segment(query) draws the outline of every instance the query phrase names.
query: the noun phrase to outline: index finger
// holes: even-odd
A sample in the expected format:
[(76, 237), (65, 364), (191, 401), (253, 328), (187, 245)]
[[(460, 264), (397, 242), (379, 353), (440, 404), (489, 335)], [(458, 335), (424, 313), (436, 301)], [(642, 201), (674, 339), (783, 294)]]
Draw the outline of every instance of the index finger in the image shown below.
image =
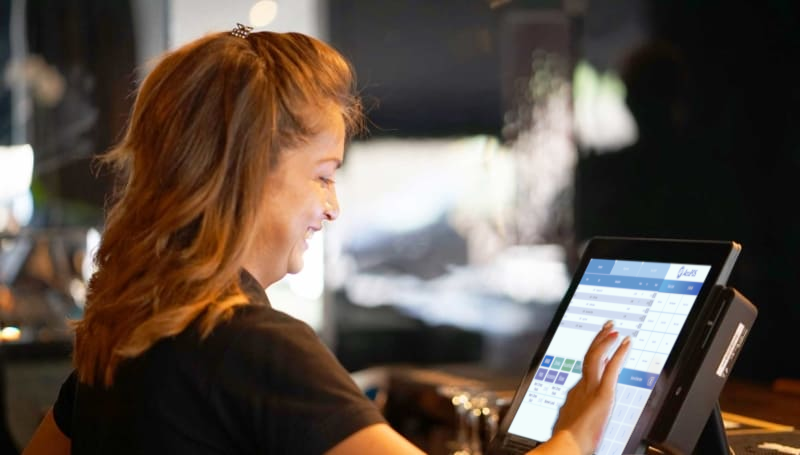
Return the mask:
[(584, 376), (591, 385), (595, 385), (599, 383), (601, 379), (601, 372), (603, 371), (604, 357), (606, 353), (617, 338), (619, 332), (613, 331), (613, 321), (608, 321), (600, 332), (596, 336), (592, 342), (585, 356), (584, 362), (586, 370)]
[(613, 390), (614, 387), (622, 368), (622, 364), (630, 347), (630, 336), (626, 336), (621, 343), (606, 366), (602, 374), (602, 379), (601, 381), (603, 388), (609, 388)]

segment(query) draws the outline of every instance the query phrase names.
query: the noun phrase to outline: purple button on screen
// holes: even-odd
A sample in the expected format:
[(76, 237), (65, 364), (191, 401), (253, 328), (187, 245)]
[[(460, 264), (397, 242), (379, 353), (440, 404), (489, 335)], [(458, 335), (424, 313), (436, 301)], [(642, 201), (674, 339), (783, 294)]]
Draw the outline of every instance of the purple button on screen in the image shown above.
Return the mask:
[(545, 379), (545, 382), (554, 382), (557, 376), (557, 370), (549, 370), (546, 375)]
[(537, 372), (535, 376), (535, 380), (544, 380), (546, 374), (548, 370), (546, 369), (540, 368)]
[(559, 373), (555, 382), (556, 384), (561, 385), (565, 384), (566, 380), (568, 376), (568, 373), (562, 372), (560, 373)]

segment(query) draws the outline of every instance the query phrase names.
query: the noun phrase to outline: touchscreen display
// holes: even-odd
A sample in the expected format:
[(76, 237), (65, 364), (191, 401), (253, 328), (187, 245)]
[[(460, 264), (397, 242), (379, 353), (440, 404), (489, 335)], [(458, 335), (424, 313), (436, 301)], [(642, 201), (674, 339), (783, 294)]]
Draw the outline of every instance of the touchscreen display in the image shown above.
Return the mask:
[(591, 259), (572, 298), (509, 428), (509, 433), (538, 441), (545, 441), (550, 438), (560, 407), (566, 399), (567, 392), (580, 380), (583, 359), (591, 342), (606, 321), (613, 320), (620, 337), (618, 343), (629, 334), (632, 344), (619, 377), (611, 416), (596, 453), (600, 455), (621, 455), (682, 328), (711, 267), (707, 265), (678, 264), (597, 259)]

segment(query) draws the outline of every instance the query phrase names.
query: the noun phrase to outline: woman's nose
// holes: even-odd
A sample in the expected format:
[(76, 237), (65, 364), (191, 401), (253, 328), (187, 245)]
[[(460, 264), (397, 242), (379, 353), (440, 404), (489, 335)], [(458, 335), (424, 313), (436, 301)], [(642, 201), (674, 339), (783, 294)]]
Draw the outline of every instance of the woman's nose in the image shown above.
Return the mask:
[(333, 221), (337, 219), (339, 215), (340, 210), (336, 193), (332, 191), (328, 199), (325, 203), (325, 210), (324, 214), (326, 219), (329, 221)]

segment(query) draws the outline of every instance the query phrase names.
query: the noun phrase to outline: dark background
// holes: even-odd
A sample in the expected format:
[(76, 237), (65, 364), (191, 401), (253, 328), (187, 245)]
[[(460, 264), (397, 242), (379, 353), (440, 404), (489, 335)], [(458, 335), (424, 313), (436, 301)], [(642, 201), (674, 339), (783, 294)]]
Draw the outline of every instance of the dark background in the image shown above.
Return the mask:
[(638, 142), (613, 154), (583, 149), (576, 169), (572, 228), (576, 245), (594, 235), (613, 235), (736, 240), (744, 247), (731, 282), (757, 305), (761, 313), (733, 375), (764, 380), (786, 375), (800, 378), (800, 363), (791, 359), (800, 345), (796, 332), (800, 319), (800, 304), (793, 289), (800, 278), (800, 218), (796, 212), (800, 163), (800, 73), (800, 12), (795, 1), (626, 1), (554, 2), (512, 1), (493, 9), (481, 1), (401, 2), (366, 0), (331, 0), (331, 40), (353, 61), (366, 98), (380, 100), (371, 112), (372, 135), (435, 136), (485, 132), (508, 140), (503, 128), (516, 100), (507, 96), (515, 68), (525, 67), (514, 47), (554, 47), (546, 32), (540, 44), (503, 39), (510, 27), (532, 11), (568, 12), (570, 44), (560, 47), (572, 63), (582, 58), (598, 69), (620, 72), (628, 87), (628, 97), (641, 134)]
[[(370, 110), (371, 136), (431, 137), (482, 133), (513, 140), (506, 127), (514, 105), (514, 74), (527, 63), (513, 50), (534, 48), (540, 44), (509, 39), (508, 28), (529, 12), (553, 11), (566, 18), (568, 41), (560, 41), (564, 27), (542, 32), (544, 46), (565, 52), (570, 63), (584, 58), (598, 69), (625, 70), (641, 132), (639, 142), (614, 154), (582, 150), (575, 177), (573, 237), (576, 243), (598, 234), (737, 240), (745, 247), (731, 282), (760, 308), (759, 318), (733, 375), (763, 379), (800, 375), (800, 363), (795, 361), (800, 308), (795, 289), (800, 277), (800, 218), (796, 213), (800, 164), (800, 138), (798, 134), (800, 30), (798, 2), (787, 0), (748, 1), (644, 0), (573, 2), (509, 1), (492, 8), (486, 0), (433, 1), (329, 0), (330, 39), (353, 63)], [(36, 225), (99, 224), (109, 182), (90, 173), (90, 157), (107, 149), (118, 138), (132, 99), (134, 83), (134, 43), (128, 2), (30, 0), (28, 30), (30, 52), (42, 54), (65, 75), (68, 86), (63, 102), (54, 107), (35, 107), (29, 135), (36, 153)], [(0, 140), (10, 141), (8, 90), (0, 92)], [(0, 38), (0, 58), (8, 58), (6, 37)], [(632, 27), (642, 31), (640, 35), (620, 33)], [(0, 11), (7, 18), (8, 1), (2, 1)], [(8, 21), (2, 21), (0, 31), (8, 31)]]
[(372, 107), (370, 119), (374, 124), (370, 135), (423, 136), (498, 133), (502, 126), (500, 91), (500, 61), (496, 38), (497, 30), (495, 13), (484, 2), (478, 1), (370, 1), (331, 0), (329, 4), (331, 42), (350, 59), (355, 68), (368, 105)]
[[(733, 374), (762, 380), (784, 375), (800, 377), (800, 364), (792, 359), (800, 344), (795, 330), (800, 320), (800, 304), (793, 290), (800, 277), (800, 219), (795, 211), (800, 167), (798, 59), (800, 52), (800, 27), (797, 1), (744, 2), (682, 1), (644, 3), (652, 39), (671, 49), (665, 58), (655, 46), (640, 48), (633, 53), (637, 61), (628, 64), (630, 75), (628, 96), (640, 127), (640, 141), (614, 155), (592, 156), (580, 162), (576, 171), (575, 213), (577, 238), (598, 234), (731, 239), (742, 243), (743, 251), (730, 282), (752, 300), (761, 312)], [(659, 112), (681, 111), (680, 121)]]

